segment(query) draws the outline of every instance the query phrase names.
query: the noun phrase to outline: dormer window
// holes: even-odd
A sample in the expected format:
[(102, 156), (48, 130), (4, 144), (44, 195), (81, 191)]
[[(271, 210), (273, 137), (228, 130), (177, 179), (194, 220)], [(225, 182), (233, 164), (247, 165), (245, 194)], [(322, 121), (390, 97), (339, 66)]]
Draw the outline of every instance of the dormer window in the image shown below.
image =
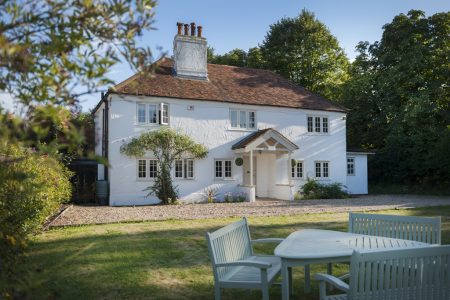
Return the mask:
[(329, 131), (328, 117), (324, 116), (307, 116), (307, 129), (309, 133), (328, 133)]
[(241, 110), (231, 109), (230, 112), (230, 127), (233, 129), (240, 129), (251, 130), (256, 129), (257, 125), (256, 124), (256, 112), (254, 111)]
[(158, 125), (156, 124), (169, 125), (169, 105), (165, 103), (137, 103), (137, 124), (142, 125)]

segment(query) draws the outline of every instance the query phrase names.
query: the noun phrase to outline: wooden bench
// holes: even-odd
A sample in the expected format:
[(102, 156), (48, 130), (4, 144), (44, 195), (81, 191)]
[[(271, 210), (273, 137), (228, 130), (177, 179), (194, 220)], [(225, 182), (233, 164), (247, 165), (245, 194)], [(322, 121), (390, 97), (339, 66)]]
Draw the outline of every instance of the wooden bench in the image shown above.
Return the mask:
[(261, 289), (264, 300), (269, 299), (269, 288), (275, 280), (280, 275), (281, 263), (280, 258), (270, 255), (254, 255), (252, 247), (253, 243), (281, 242), (284, 239), (278, 239), (274, 238), (268, 239), (251, 240), (246, 217), (243, 219), (206, 235), (207, 242), (214, 275), (215, 289), (215, 300), (221, 299), (221, 288)]
[(410, 240), (432, 244), (441, 244), (441, 217), (426, 217), (404, 216), (391, 215), (371, 214), (355, 213), (349, 212), (349, 232), (353, 233), (377, 236)]
[[(351, 258), (350, 267), (350, 280), (348, 284), (338, 278), (325, 274), (316, 274), (315, 279), (319, 281), (320, 300), (369, 300), (395, 299), (402, 300), (439, 300), (450, 299), (450, 246), (436, 246), (373, 252), (354, 252)], [(346, 293), (338, 295), (326, 295), (326, 282)]]
[[(367, 235), (392, 238), (396, 238), (415, 241), (431, 244), (441, 244), (441, 217), (426, 217), (404, 216), (393, 215), (373, 214), (357, 213), (349, 212), (349, 219), (348, 232)], [(328, 263), (327, 270), (327, 274), (332, 274), (332, 265)], [(350, 276), (346, 274), (340, 277), (340, 279), (346, 279)]]

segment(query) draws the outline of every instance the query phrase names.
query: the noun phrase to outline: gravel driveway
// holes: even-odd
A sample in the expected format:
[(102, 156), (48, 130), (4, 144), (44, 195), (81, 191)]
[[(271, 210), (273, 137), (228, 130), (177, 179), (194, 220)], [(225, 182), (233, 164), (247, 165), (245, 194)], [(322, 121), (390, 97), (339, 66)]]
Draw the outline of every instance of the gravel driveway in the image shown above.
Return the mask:
[(229, 203), (193, 204), (164, 206), (160, 205), (152, 206), (120, 207), (94, 206), (88, 206), (72, 205), (50, 224), (51, 227), (73, 225), (111, 223), (119, 222), (176, 219), (196, 219), (237, 216), (267, 216), (292, 215), (309, 213), (332, 212), (359, 211), (394, 209), (401, 209), (419, 207), (450, 205), (450, 197), (407, 195), (366, 195), (351, 199), (315, 200), (300, 201), (293, 202), (274, 200), (259, 200), (254, 203)]

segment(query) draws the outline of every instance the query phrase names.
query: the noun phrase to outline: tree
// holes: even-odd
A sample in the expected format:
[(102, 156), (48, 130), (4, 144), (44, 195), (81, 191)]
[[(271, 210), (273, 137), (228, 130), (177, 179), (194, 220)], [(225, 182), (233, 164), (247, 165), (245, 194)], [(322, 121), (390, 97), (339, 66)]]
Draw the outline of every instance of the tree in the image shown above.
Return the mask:
[[(38, 0), (7, 0), (0, 2), (0, 89), (9, 92), (15, 100), (23, 103), (26, 108), (39, 104), (74, 106), (82, 95), (97, 92), (113, 82), (108, 77), (109, 70), (122, 59), (129, 62), (134, 69), (146, 73), (150, 71), (149, 67), (152, 57), (149, 49), (138, 47), (136, 37), (142, 36), (145, 29), (150, 29), (153, 17), (154, 0), (118, 0), (114, 1), (102, 0), (97, 1), (85, 0), (52, 1)], [(19, 130), (23, 127), (8, 128), (0, 124), (0, 133), (11, 139), (18, 136)], [(23, 143), (26, 139), (21, 136), (14, 141)], [(50, 118), (57, 118), (58, 114), (52, 114)], [(40, 124), (30, 124), (32, 128)]]
[(216, 64), (227, 65), (234, 66), (243, 67), (247, 65), (247, 54), (244, 50), (236, 48), (223, 55), (213, 55), (211, 58), (210, 62)]
[(357, 145), (369, 145), (378, 150), (371, 167), (372, 179), (393, 181), (399, 183), (450, 186), (450, 157), (448, 153), (450, 142), (450, 91), (448, 87), (450, 68), (448, 63), (450, 50), (450, 12), (438, 13), (426, 18), (422, 11), (412, 10), (407, 13), (396, 16), (391, 23), (385, 25), (381, 41), (371, 44), (365, 43), (361, 49), (360, 54), (353, 64), (351, 78), (344, 91), (344, 105), (352, 109), (348, 121), (349, 130), (355, 138), (348, 139)]
[(173, 185), (171, 174), (172, 167), (175, 161), (184, 157), (188, 157), (194, 159), (201, 159), (205, 158), (208, 152), (204, 146), (193, 141), (189, 136), (178, 133), (172, 129), (168, 128), (164, 128), (159, 130), (144, 133), (125, 144), (121, 148), (121, 153), (128, 156), (139, 157), (144, 156), (147, 151), (151, 152), (158, 163), (158, 171), (153, 186), (149, 187), (150, 192), (149, 195), (155, 195), (161, 200), (163, 204), (170, 204), (175, 202), (178, 197), (177, 189)]
[(265, 68), (274, 71), (279, 74), (297, 84), (307, 88), (312, 91), (330, 98), (335, 98), (336, 89), (347, 80), (349, 62), (343, 50), (339, 45), (338, 40), (333, 36), (325, 25), (315, 18), (314, 14), (304, 9), (297, 18), (284, 18), (276, 23), (271, 25), (265, 39), (260, 47), (263, 60), (265, 63)]

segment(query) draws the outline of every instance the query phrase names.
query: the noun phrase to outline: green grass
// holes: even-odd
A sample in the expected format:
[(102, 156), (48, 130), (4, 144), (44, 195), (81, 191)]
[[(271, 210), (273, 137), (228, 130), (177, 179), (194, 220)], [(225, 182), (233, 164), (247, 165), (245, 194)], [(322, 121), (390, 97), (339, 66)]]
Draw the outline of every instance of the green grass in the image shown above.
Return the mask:
[[(212, 231), (237, 219), (235, 218), (223, 218), (191, 221), (169, 221), (99, 225), (64, 228), (51, 230), (36, 237), (32, 243), (27, 263), (32, 270), (30, 281), (33, 286), (33, 299), (213, 299), (213, 279), (204, 236), (206, 231)], [(291, 232), (304, 228), (319, 228), (346, 231), (348, 215), (343, 212), (280, 217), (261, 217), (249, 218), (252, 238), (271, 237), (285, 237)], [(450, 206), (418, 209), (384, 211), (383, 213), (407, 215), (433, 216), (438, 215), (443, 216), (443, 243), (450, 243)], [(303, 294), (303, 269), (297, 267), (294, 271), (294, 280), (296, 298), (309, 299), (318, 299), (318, 286), (314, 283), (311, 293)], [(261, 295), (259, 291), (231, 290), (224, 290), (223, 299), (260, 299)], [(279, 287), (275, 286), (270, 291), (272, 299), (281, 298)], [(264, 248), (255, 248), (259, 252), (272, 252), (274, 247), (264, 245)], [(325, 266), (313, 266), (312, 273), (325, 270)], [(344, 272), (346, 267), (342, 265), (337, 272)]]

